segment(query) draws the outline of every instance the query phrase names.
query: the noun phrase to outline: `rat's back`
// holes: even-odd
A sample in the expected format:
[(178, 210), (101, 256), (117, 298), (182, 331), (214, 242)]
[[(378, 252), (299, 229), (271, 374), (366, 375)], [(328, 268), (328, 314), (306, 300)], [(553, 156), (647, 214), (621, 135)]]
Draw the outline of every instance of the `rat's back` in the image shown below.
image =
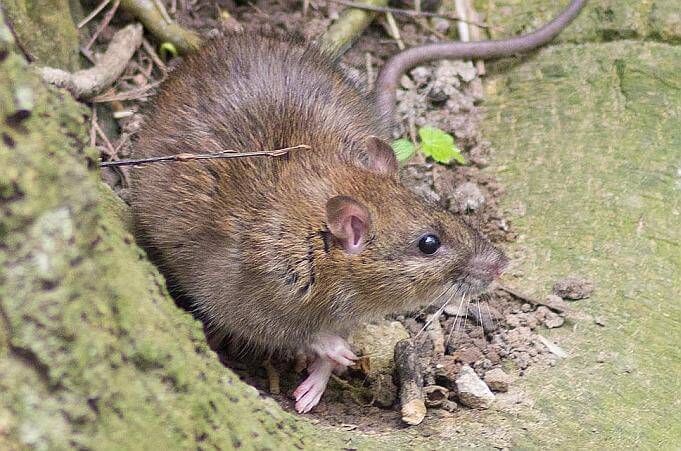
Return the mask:
[(335, 61), (316, 48), (297, 39), (239, 34), (231, 34), (208, 42), (203, 49), (190, 55), (169, 77), (160, 91), (146, 117), (136, 150), (136, 157), (190, 152), (197, 153), (223, 150), (227, 148), (243, 151), (270, 150), (302, 144), (331, 147), (343, 144), (352, 145), (361, 137), (371, 134), (385, 135), (385, 124), (375, 108), (372, 95), (364, 92), (340, 70)]

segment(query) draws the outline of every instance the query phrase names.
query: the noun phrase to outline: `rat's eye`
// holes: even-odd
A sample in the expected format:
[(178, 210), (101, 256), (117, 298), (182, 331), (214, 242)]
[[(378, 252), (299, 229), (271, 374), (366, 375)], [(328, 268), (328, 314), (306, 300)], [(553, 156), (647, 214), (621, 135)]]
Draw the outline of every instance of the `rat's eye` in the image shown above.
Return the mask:
[(437, 251), (440, 246), (440, 242), (439, 238), (435, 235), (431, 234), (428, 234), (421, 237), (419, 241), (418, 246), (421, 252), (429, 255), (433, 254)]

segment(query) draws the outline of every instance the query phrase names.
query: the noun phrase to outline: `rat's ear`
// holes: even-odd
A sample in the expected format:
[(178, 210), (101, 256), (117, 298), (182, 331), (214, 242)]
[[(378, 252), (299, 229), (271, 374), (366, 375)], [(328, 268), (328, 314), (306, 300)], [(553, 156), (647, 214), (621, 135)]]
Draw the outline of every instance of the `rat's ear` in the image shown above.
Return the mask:
[(370, 214), (366, 207), (351, 197), (347, 196), (337, 196), (328, 200), (326, 206), (326, 214), (327, 224), (331, 233), (342, 244), (347, 252), (353, 254), (360, 253), (364, 248), (370, 226)]
[(393, 175), (397, 174), (398, 168), (398, 163), (394, 151), (388, 143), (381, 139), (375, 136), (369, 136), (365, 141), (368, 160), (367, 165), (369, 170), (388, 175)]

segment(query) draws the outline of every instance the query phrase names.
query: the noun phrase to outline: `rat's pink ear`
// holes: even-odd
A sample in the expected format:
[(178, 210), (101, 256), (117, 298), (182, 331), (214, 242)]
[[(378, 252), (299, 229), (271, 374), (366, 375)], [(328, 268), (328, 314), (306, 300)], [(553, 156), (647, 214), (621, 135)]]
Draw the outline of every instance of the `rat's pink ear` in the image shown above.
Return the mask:
[(344, 247), (347, 252), (353, 254), (359, 253), (364, 249), (370, 225), (370, 215), (366, 207), (351, 197), (347, 196), (337, 196), (328, 200), (326, 206), (326, 214), (327, 224), (331, 233)]
[(395, 175), (398, 170), (398, 163), (393, 150), (389, 144), (383, 140), (375, 136), (369, 136), (366, 140), (366, 148), (368, 159), (368, 169), (372, 171), (388, 175)]

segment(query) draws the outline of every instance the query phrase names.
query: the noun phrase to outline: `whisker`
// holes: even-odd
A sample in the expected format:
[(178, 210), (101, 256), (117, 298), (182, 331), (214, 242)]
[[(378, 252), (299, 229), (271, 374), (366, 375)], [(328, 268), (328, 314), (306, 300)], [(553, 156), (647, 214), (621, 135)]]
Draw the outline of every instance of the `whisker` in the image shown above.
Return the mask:
[[(418, 338), (430, 325), (434, 320), (439, 320), (440, 316), (449, 303), (453, 297), (453, 293), (434, 314), (427, 320), (425, 324), (416, 335), (415, 338)], [(446, 290), (449, 291), (450, 287)]]
[(455, 319), (450, 329), (445, 347), (446, 348), (449, 343), (451, 339), (451, 337), (456, 327), (457, 321), (458, 323), (461, 315), (461, 312), (466, 294), (464, 292), (461, 296), (461, 300), (459, 305)]

